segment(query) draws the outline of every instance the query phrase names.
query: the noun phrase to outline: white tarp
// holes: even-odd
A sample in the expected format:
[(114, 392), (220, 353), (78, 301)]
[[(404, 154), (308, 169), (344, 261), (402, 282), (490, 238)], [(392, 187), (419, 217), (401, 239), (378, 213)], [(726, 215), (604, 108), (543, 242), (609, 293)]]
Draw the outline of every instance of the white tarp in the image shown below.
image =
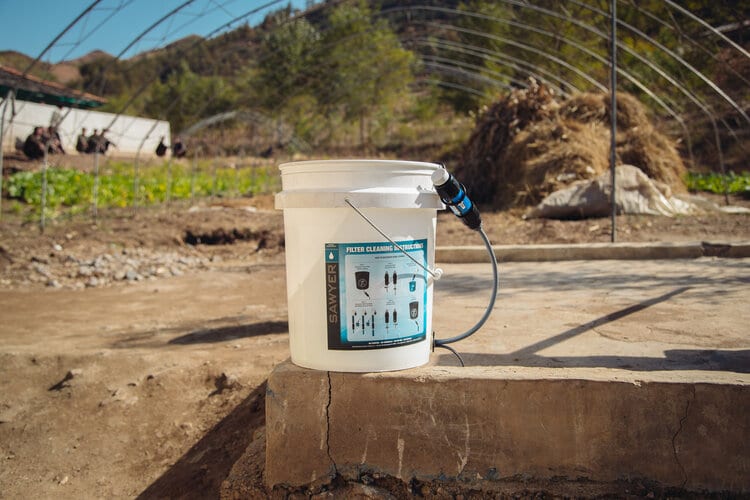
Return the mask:
[(161, 136), (165, 136), (165, 143), (170, 144), (170, 124), (166, 121), (122, 115), (89, 110), (62, 108), (50, 105), (17, 100), (14, 104), (16, 115), (10, 122), (10, 108), (6, 113), (6, 120), (2, 147), (4, 151), (13, 151), (16, 139), (24, 141), (36, 126), (47, 127), (56, 121), (65, 152), (75, 154), (76, 139), (82, 127), (86, 127), (88, 136), (95, 130), (110, 127), (106, 137), (117, 145), (115, 152), (133, 154), (141, 147), (144, 154), (153, 154)]
[[(638, 214), (671, 216), (696, 214), (716, 210), (736, 213), (736, 210), (727, 210), (704, 200), (696, 203), (696, 197), (679, 197), (673, 196), (669, 187), (651, 179), (641, 170), (631, 165), (621, 165), (616, 167), (616, 202), (618, 214)], [(610, 171), (590, 180), (577, 182), (568, 187), (550, 194), (542, 202), (527, 213), (523, 218), (540, 218), (569, 219), (593, 217), (604, 217), (611, 214), (610, 198), (612, 189)]]

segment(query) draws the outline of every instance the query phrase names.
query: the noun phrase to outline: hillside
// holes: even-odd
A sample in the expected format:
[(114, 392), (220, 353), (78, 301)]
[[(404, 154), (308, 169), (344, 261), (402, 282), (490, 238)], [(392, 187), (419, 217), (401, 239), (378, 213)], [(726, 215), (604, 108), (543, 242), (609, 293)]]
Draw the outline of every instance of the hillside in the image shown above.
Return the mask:
[[(244, 25), (208, 40), (194, 35), (122, 60), (100, 51), (54, 65), (38, 62), (32, 73), (109, 99), (105, 111), (168, 119), (177, 133), (202, 120), (229, 111), (252, 111), (263, 124), (231, 123), (199, 140), (213, 151), (239, 151), (235, 138), (263, 133), (264, 150), (275, 142), (282, 146), (292, 133), (314, 149), (328, 153), (399, 154), (430, 139), (435, 147), (431, 153), (445, 153), (467, 136), (466, 121), (513, 89), (526, 88), (529, 75), (548, 86), (562, 100), (587, 92), (606, 92), (609, 73), (606, 33), (593, 31), (573, 20), (586, 20), (587, 26), (605, 25), (607, 16), (593, 0), (570, 4), (531, 2), (513, 6), (489, 0), (385, 0), (378, 2), (329, 1), (312, 4), (304, 13), (287, 6), (269, 14), (257, 26)], [(707, 35), (705, 26), (657, 0), (622, 5), (621, 17), (653, 40), (622, 29), (619, 89), (632, 94), (647, 107), (656, 127), (674, 139), (689, 168), (709, 170), (747, 169), (747, 148), (750, 60), (727, 42)], [(720, 2), (695, 10), (708, 24), (718, 26), (728, 19), (750, 18), (750, 5), (732, 7)], [(0, 51), (0, 63), (24, 70), (32, 60), (25, 54)], [(731, 31), (732, 41), (746, 47), (749, 28)], [(265, 124), (274, 122), (287, 133), (273, 132)], [(452, 144), (437, 145), (447, 136)]]
[[(34, 58), (16, 51), (0, 51), (0, 65), (7, 66), (24, 72), (29, 66), (33, 62)], [(47, 80), (58, 81), (56, 76), (52, 72), (49, 64), (40, 62), (32, 69), (31, 74), (37, 77)]]
[[(31, 74), (38, 77), (70, 86), (74, 86), (79, 81), (81, 77), (80, 67), (93, 61), (111, 59), (113, 56), (101, 50), (95, 50), (85, 55), (75, 59), (54, 64), (47, 63), (42, 61), (37, 62), (31, 70)], [(4, 65), (24, 72), (34, 60), (34, 58), (25, 54), (15, 51), (0, 51), (0, 65)]]

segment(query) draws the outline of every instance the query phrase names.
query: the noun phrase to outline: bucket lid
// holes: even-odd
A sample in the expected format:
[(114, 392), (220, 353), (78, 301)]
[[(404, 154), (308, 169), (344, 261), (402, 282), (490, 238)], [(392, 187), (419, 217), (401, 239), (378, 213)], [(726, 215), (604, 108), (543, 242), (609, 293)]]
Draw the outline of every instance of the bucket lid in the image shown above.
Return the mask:
[(431, 175), (440, 165), (431, 163), (396, 160), (326, 160), (293, 162), (280, 165), (283, 192), (276, 194), (276, 208), (329, 208), (348, 207), (345, 200), (349, 199), (358, 206), (365, 208), (415, 208), (440, 209), (444, 207), (432, 184)]

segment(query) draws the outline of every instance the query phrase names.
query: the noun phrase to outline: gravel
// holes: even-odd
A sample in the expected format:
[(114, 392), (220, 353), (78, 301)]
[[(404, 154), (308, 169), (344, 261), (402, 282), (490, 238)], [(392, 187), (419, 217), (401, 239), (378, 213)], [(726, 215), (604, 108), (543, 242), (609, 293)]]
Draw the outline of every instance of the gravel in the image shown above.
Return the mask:
[(205, 269), (211, 261), (208, 257), (188, 255), (179, 252), (158, 250), (137, 247), (133, 248), (123, 248), (115, 252), (105, 252), (92, 255), (90, 250), (85, 257), (62, 248), (59, 244), (54, 244), (49, 255), (31, 255), (26, 260), (14, 258), (12, 273), (7, 273), (1, 284), (7, 286), (42, 285), (52, 289), (76, 289), (104, 287), (119, 283), (135, 282), (180, 276), (189, 271)]

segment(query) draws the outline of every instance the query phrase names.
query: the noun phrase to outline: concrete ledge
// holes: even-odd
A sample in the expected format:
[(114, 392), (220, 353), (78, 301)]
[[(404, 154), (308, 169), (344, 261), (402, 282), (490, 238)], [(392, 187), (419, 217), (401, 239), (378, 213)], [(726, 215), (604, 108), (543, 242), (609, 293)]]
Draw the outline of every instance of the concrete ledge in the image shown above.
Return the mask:
[(405, 480), (455, 479), (470, 484), (514, 479), (617, 481), (642, 478), (662, 485), (696, 491), (749, 493), (750, 485), (750, 386), (743, 384), (680, 383), (629, 379), (628, 371), (614, 380), (555, 377), (556, 370), (531, 372), (542, 376), (530, 377), (511, 367), (473, 367), (467, 368), (431, 367), (380, 374), (355, 374), (324, 372), (301, 369), (288, 362), (278, 365), (269, 378), (266, 403), (267, 439), (265, 479), (268, 485), (299, 486), (337, 474), (353, 480), (365, 472), (381, 473)]
[[(628, 260), (661, 259), (692, 259), (706, 256), (736, 258), (750, 257), (750, 242), (687, 242), (683, 243), (602, 243), (527, 245), (500, 245), (492, 246), (499, 262), (528, 261), (595, 260), (615, 259)], [(436, 262), (447, 263), (479, 263), (488, 261), (487, 252), (484, 246), (443, 246), (436, 248)]]

